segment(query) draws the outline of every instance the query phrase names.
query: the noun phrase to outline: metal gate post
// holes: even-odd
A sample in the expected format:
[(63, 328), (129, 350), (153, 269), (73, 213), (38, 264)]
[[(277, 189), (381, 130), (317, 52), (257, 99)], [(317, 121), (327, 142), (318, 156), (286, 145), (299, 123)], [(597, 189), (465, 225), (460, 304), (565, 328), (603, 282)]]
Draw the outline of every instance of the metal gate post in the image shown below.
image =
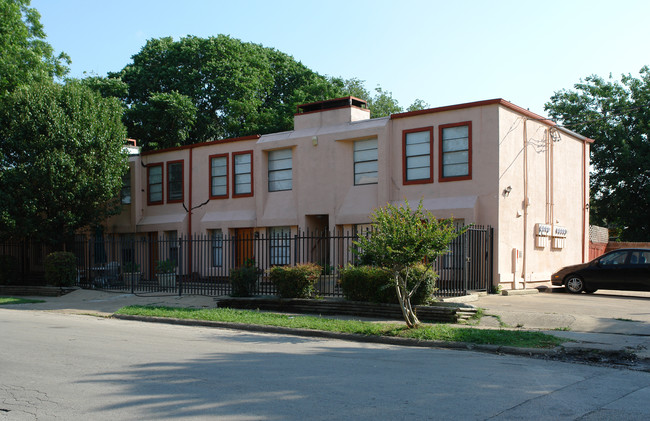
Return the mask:
[(178, 287), (178, 292), (179, 298), (182, 294), (183, 280), (183, 243), (182, 234), (181, 236), (178, 240), (178, 268), (179, 272)]
[(470, 230), (467, 230), (464, 234), (463, 244), (464, 252), (464, 266), (463, 270), (464, 274), (464, 295), (467, 295), (468, 291), (469, 264), (470, 260), (469, 251), (469, 234)]

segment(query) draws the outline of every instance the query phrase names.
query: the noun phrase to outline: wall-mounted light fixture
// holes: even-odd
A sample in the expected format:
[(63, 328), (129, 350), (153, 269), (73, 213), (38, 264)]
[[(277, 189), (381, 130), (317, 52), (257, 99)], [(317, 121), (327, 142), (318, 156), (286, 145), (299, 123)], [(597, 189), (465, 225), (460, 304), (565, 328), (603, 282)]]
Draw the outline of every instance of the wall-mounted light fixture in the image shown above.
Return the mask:
[(317, 146), (318, 144), (318, 138), (317, 136), (313, 136), (312, 139), (312, 144), (313, 146)]
[(510, 186), (509, 186), (505, 188), (502, 193), (504, 197), (508, 197), (511, 191), (512, 191), (512, 187)]
[(551, 127), (549, 130), (549, 132), (551, 139), (553, 142), (557, 142), (561, 141), (561, 137), (559, 132), (556, 127)]

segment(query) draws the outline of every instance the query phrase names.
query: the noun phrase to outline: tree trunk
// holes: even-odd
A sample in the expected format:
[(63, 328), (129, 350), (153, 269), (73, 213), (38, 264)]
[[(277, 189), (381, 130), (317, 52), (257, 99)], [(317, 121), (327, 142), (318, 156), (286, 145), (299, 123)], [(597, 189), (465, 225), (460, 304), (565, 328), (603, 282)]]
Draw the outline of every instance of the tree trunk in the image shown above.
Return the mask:
[(402, 282), (399, 275), (399, 272), (395, 272), (395, 279), (396, 291), (398, 298), (399, 303), (406, 323), (408, 328), (414, 328), (418, 326), (420, 322), (412, 308), (410, 300), (410, 295), (407, 290), (406, 281)]

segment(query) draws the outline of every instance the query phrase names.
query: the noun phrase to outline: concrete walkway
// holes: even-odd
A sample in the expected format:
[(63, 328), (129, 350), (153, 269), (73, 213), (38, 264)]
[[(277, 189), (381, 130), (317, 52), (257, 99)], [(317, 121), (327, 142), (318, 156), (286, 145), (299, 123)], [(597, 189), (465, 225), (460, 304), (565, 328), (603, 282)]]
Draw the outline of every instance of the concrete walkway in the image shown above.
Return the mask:
[[(491, 329), (537, 330), (567, 339), (563, 346), (565, 350), (598, 353), (633, 353), (641, 364), (650, 367), (650, 293), (637, 293), (631, 297), (622, 295), (621, 300), (632, 300), (635, 304), (630, 306), (631, 315), (624, 312), (627, 305), (623, 302), (621, 314), (603, 304), (605, 299), (584, 294), (580, 296), (548, 294), (538, 294), (533, 292), (520, 295), (493, 295), (468, 297), (471, 301), (466, 304), (485, 309), (485, 315), (476, 327)], [(215, 297), (188, 295), (181, 296), (161, 293), (141, 294), (132, 294), (80, 289), (60, 297), (24, 297), (46, 301), (42, 303), (0, 306), (1, 309), (52, 311), (65, 313), (109, 316), (122, 307), (130, 305), (154, 305), (196, 308), (215, 308)]]
[(541, 293), (537, 290), (515, 291), (508, 291), (508, 295), (482, 295), (471, 297), (468, 304), (484, 309), (485, 315), (478, 326), (489, 327), (504, 327), (525, 330), (537, 330), (574, 341), (562, 344), (567, 350), (578, 349), (611, 352), (632, 352), (640, 359), (650, 363), (650, 292), (608, 291), (600, 291), (595, 294), (584, 294), (576, 295), (567, 293), (561, 288), (553, 288)]

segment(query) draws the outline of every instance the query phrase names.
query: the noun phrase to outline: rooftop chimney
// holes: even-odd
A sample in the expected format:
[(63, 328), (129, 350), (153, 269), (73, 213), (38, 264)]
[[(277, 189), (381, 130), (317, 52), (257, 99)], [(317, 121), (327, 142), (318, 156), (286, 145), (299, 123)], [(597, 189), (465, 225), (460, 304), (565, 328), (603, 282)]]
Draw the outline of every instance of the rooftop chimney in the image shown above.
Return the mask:
[(294, 116), (294, 128), (295, 130), (348, 123), (353, 121), (366, 120), (370, 118), (370, 111), (367, 106), (367, 102), (357, 98), (349, 96), (350, 97), (339, 98), (300, 105), (297, 106), (297, 112)]

